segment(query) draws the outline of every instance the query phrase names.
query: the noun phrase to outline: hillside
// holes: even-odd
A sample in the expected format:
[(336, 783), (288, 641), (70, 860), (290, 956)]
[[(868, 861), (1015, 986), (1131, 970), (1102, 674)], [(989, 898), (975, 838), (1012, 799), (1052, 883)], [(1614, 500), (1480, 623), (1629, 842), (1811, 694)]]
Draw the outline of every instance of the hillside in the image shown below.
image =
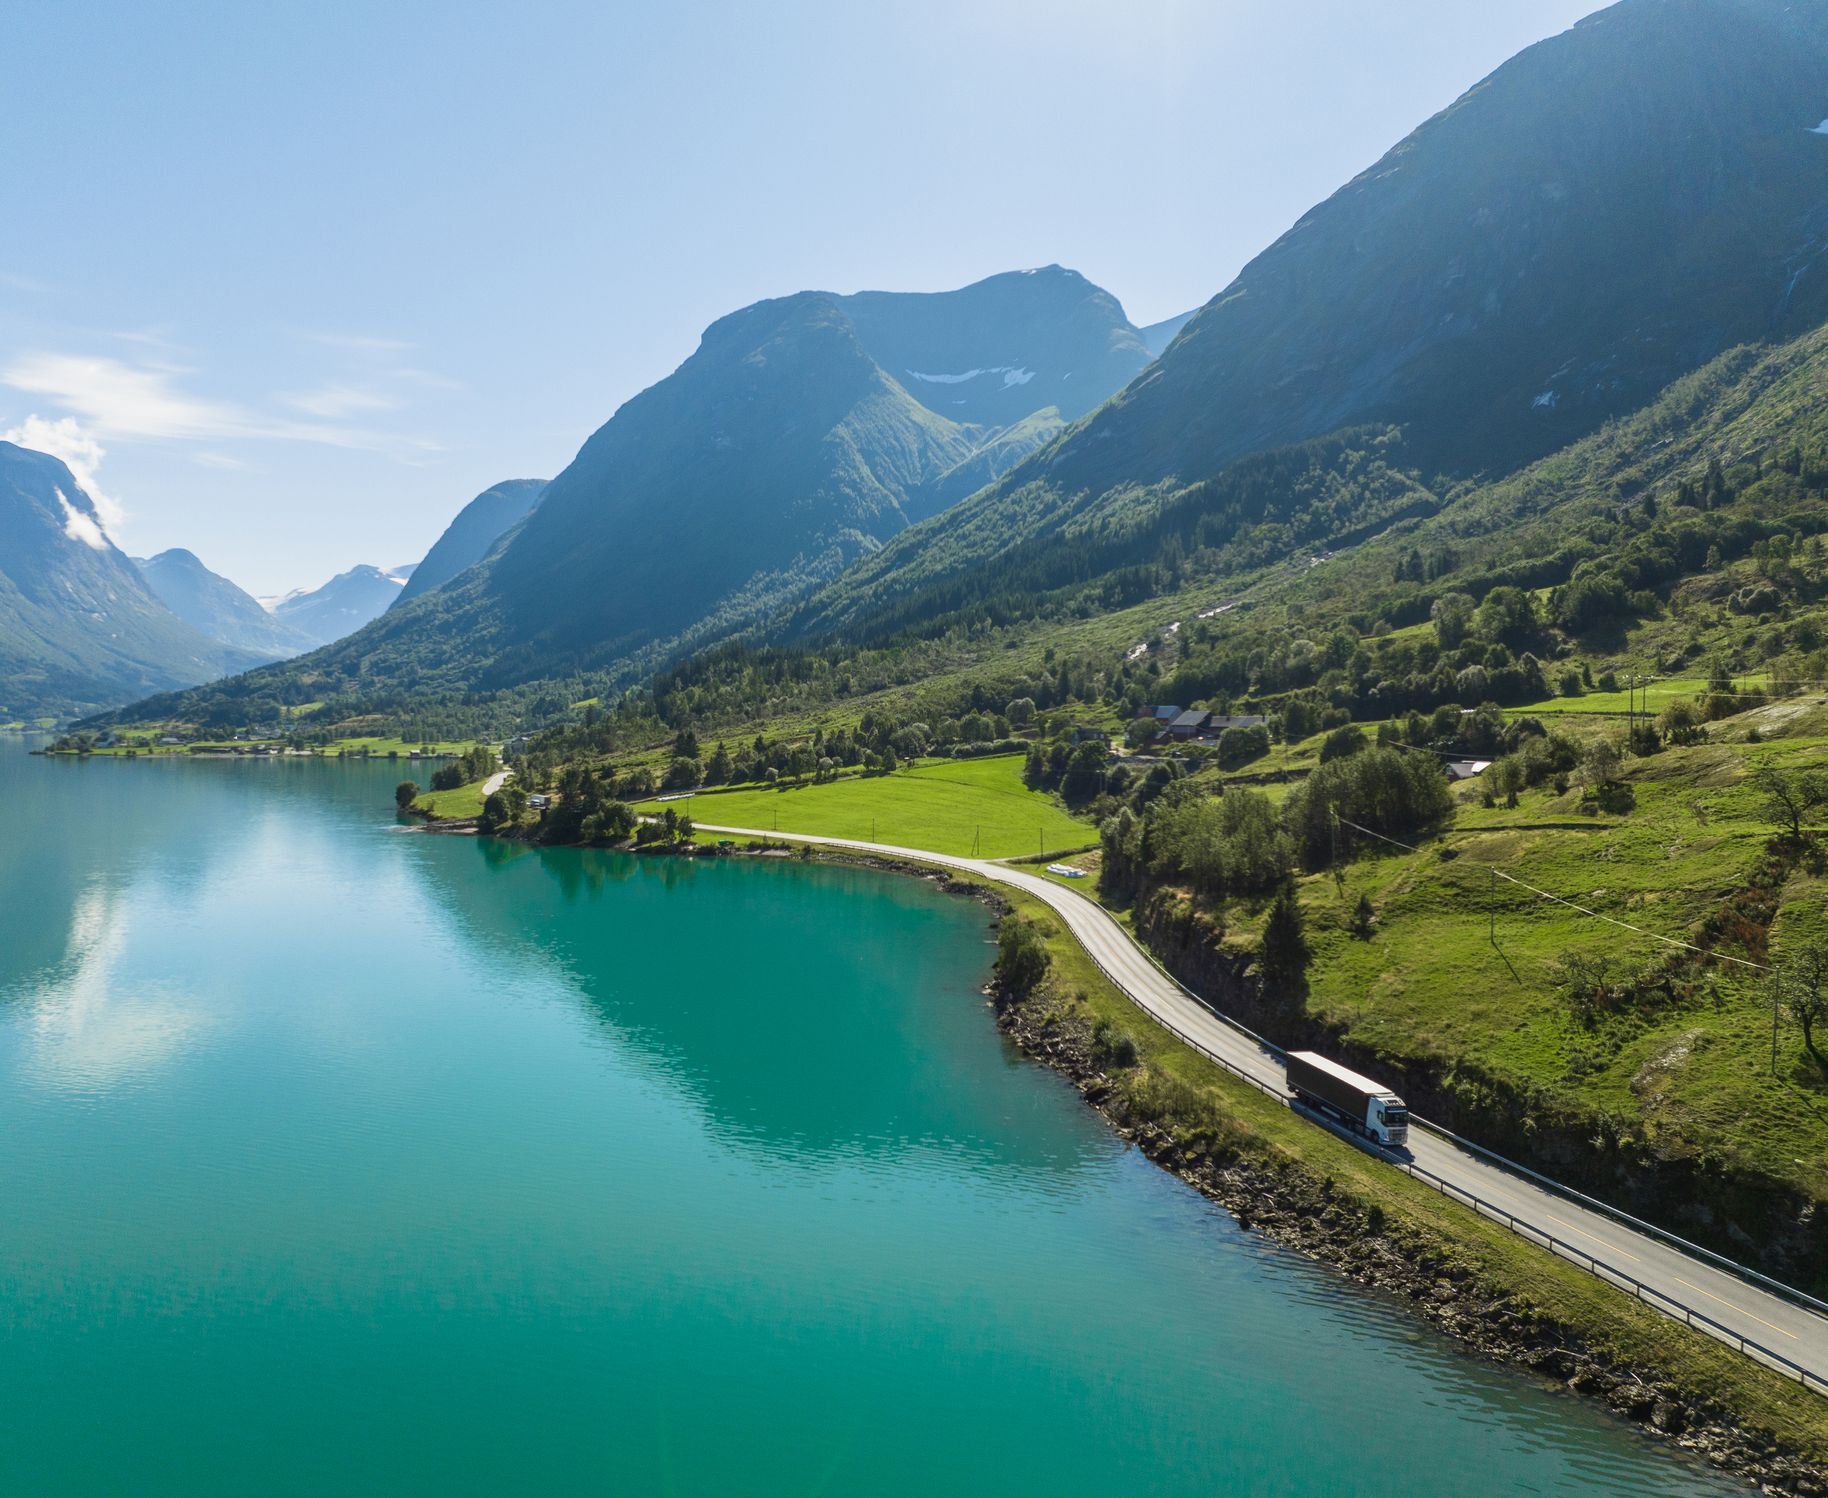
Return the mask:
[(172, 613), (153, 593), (133, 563), (108, 540), (93, 503), (60, 459), (0, 441), (0, 722), (95, 711), (146, 695), (206, 680), (254, 663), (259, 657), (210, 640)]
[(547, 480), (507, 480), (490, 487), (465, 505), (410, 575), (390, 607), (436, 589), (482, 559), (504, 534), (531, 514), (545, 488)]
[(303, 653), (318, 642), (285, 624), (261, 606), (257, 600), (228, 579), (209, 570), (194, 553), (182, 548), (171, 548), (149, 559), (134, 559), (148, 585), (168, 609), (207, 637), (257, 656), (277, 660)]
[(883, 616), (909, 617), (918, 591), (1069, 526), (1126, 515), (1139, 491), (1209, 479), (1243, 456), (1362, 425), (1400, 425), (1418, 469), (1451, 477), (1504, 474), (1646, 403), (1672, 381), (1734, 345), (1796, 336), (1828, 318), (1828, 211), (1819, 188), (1828, 164), (1828, 138), (1813, 131), (1828, 102), (1828, 14), (1774, 0), (1628, 0), (1519, 55), (1305, 216), (1194, 316), (1141, 380), (938, 524), (915, 529), (854, 569), (791, 622), (791, 639), (874, 631)]

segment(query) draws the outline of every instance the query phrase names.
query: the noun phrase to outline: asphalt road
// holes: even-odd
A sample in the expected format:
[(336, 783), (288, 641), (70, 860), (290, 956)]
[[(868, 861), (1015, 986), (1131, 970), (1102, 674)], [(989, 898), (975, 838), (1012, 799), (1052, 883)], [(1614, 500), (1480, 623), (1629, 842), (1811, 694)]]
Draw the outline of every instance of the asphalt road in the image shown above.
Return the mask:
[[(1409, 1137), (1412, 1163), (1500, 1212), (1512, 1216), (1539, 1242), (1545, 1234), (1559, 1241), (1561, 1255), (1620, 1285), (1624, 1275), (1719, 1325), (1694, 1324), (1733, 1346), (1740, 1337), (1805, 1369), (1828, 1385), (1828, 1319), (1616, 1219), (1596, 1212), (1431, 1133), (1412, 1126)], [(696, 823), (704, 831), (840, 847), (952, 868), (1021, 890), (1052, 907), (1108, 976), (1141, 1008), (1192, 1042), (1286, 1097), (1284, 1070), (1279, 1058), (1224, 1021), (1156, 966), (1109, 914), (1080, 892), (1017, 866), (871, 842)], [(1367, 1150), (1402, 1168), (1396, 1158), (1366, 1144)], [(1748, 1347), (1748, 1354), (1775, 1366), (1774, 1359)], [(1671, 1310), (1652, 1296), (1639, 1296), (1662, 1311)]]

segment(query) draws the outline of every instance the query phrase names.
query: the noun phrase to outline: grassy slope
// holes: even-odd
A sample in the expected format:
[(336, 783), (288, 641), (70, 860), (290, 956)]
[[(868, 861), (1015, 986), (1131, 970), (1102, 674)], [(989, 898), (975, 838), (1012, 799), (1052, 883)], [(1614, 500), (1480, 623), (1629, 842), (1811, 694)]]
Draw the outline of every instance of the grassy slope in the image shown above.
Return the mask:
[(785, 790), (745, 789), (697, 794), (686, 808), (698, 822), (868, 840), (953, 854), (1003, 857), (1084, 846), (1096, 840), (1095, 828), (1063, 811), (1056, 800), (1023, 785), (1021, 756), (930, 763), (886, 776), (852, 777), (821, 785)]
[[(1627, 816), (1587, 817), (1579, 812), (1579, 793), (1528, 792), (1515, 810), (1482, 807), (1471, 787), (1447, 842), (1460, 857), (1373, 851), (1349, 865), (1341, 879), (1311, 877), (1302, 886), (1315, 956), (1307, 1010), (1370, 1051), (1426, 1062), (1446, 1071), (1466, 1059), (1540, 1097), (1545, 1114), (1565, 1109), (1610, 1118), (1637, 1145), (1762, 1174), (1817, 1200), (1828, 1200), (1828, 1087), (1786, 1022), (1777, 1077), (1770, 1075), (1771, 1011), (1769, 988), (1758, 974), (1721, 966), (1700, 977), (1699, 992), (1648, 1014), (1583, 1026), (1555, 982), (1553, 963), (1566, 950), (1610, 957), (1628, 971), (1644, 970), (1669, 950), (1650, 939), (1582, 916), (1491, 877), (1495, 868), (1639, 927), (1682, 941), (1745, 881), (1771, 834), (1743, 780), (1756, 765), (1828, 766), (1828, 735), (1806, 733), (1757, 745), (1703, 745), (1633, 762), (1627, 774), (1637, 805)], [(1804, 921), (1816, 882), (1798, 872), (1769, 937), (1776, 948)], [(1380, 918), (1377, 935), (1367, 942), (1351, 939), (1346, 920), (1361, 891), (1369, 893)], [(1759, 959), (1766, 954), (1729, 945), (1722, 950)]]

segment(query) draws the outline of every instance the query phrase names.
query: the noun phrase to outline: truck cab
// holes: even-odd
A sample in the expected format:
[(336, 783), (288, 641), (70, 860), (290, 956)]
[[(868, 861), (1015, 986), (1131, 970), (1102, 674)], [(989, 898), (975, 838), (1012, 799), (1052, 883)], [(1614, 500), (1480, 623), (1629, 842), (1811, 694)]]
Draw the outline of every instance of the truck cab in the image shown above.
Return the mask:
[(1393, 1095), (1386, 1095), (1372, 1100), (1367, 1121), (1368, 1130), (1378, 1142), (1389, 1148), (1397, 1149), (1406, 1148), (1408, 1117), (1406, 1106), (1401, 1099)]

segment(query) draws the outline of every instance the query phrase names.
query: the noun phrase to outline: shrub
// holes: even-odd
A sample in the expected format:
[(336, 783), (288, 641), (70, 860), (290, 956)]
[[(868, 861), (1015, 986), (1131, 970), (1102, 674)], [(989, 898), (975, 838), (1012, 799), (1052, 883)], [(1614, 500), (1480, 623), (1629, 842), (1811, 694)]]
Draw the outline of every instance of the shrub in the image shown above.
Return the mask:
[(1329, 733), (1322, 743), (1319, 757), (1322, 764), (1354, 755), (1367, 748), (1367, 738), (1362, 728), (1355, 724), (1348, 724)]
[(1658, 727), (1667, 743), (1679, 745), (1691, 745), (1706, 740), (1707, 733), (1701, 709), (1695, 704), (1684, 699), (1669, 703), (1658, 717)]
[(1226, 768), (1236, 768), (1268, 753), (1271, 745), (1269, 730), (1260, 724), (1246, 727), (1229, 727), (1220, 735), (1217, 746), (1219, 763)]
[(998, 954), (995, 964), (996, 976), (1004, 991), (1017, 998), (1024, 998), (1033, 993), (1046, 976), (1052, 959), (1041, 931), (1035, 923), (1022, 917), (1006, 916), (1000, 923), (998, 933)]

